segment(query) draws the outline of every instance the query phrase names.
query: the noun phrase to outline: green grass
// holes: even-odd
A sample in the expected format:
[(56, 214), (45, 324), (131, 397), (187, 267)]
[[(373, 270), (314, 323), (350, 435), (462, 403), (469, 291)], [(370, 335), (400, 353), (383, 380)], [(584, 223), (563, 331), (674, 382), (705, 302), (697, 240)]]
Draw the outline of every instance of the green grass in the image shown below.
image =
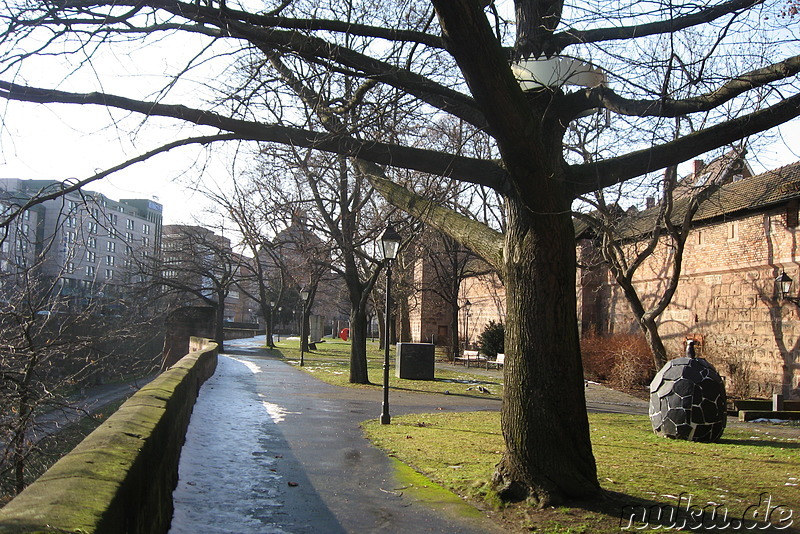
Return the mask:
[[(502, 505), (490, 487), (491, 475), (504, 450), (498, 412), (454, 413), (446, 412), (394, 417), (390, 426), (371, 421), (364, 423), (365, 434), (380, 448), (425, 477), (412, 483), (417, 488), (424, 487), (426, 479), (467, 499), (513, 532), (568, 533), (619, 533), (621, 513), (625, 505), (656, 506), (677, 505), (684, 510), (690, 495), (694, 505), (718, 504), (728, 511), (730, 519), (738, 521), (749, 507), (759, 504), (762, 494), (770, 496), (773, 508), (780, 503), (786, 506), (778, 511), (792, 510), (791, 527), (780, 532), (800, 532), (800, 438), (768, 434), (762, 427), (738, 425), (727, 429), (720, 443), (708, 444), (665, 439), (654, 436), (646, 415), (590, 414), (591, 438), (604, 496), (596, 501), (540, 510), (522, 504)], [(305, 353), (303, 370), (329, 383), (352, 387), (379, 387), (382, 382), (383, 353), (375, 343), (368, 343), (368, 374), (373, 385), (354, 385), (349, 383), (349, 344), (338, 340), (325, 340), (313, 353)], [(391, 375), (390, 388), (410, 391), (485, 396), (475, 390), (475, 385), (482, 384), (498, 399), (502, 389), (502, 380), (471, 373), (469, 369), (454, 366), (452, 370), (437, 368), (435, 381), (400, 380)], [(298, 341), (279, 342), (276, 352), (292, 364), (298, 365), (300, 356)], [(699, 532), (753, 531), (751, 523), (728, 529), (704, 529), (690, 523), (685, 530)], [(658, 525), (638, 522), (639, 530), (655, 530)], [(397, 469), (400, 480), (409, 479), (407, 469)]]
[(680, 508), (685, 508), (688, 496), (692, 495), (692, 504), (716, 503), (725, 506), (733, 518), (740, 518), (749, 506), (758, 504), (762, 492), (771, 496), (773, 507), (782, 503), (794, 512), (794, 527), (800, 526), (800, 438), (778, 438), (746, 427), (728, 428), (720, 443), (706, 444), (660, 438), (653, 434), (647, 418), (643, 416), (612, 414), (590, 414), (591, 436), (601, 484), (607, 492), (605, 500), (576, 507), (566, 507), (537, 511), (521, 505), (502, 508), (491, 491), (488, 482), (504, 448), (503, 439), (499, 429), (499, 414), (491, 412), (412, 415), (394, 418), (392, 425), (380, 425), (375, 420), (363, 424), (367, 435), (375, 444), (438, 484), (472, 500), (482, 507), (494, 507), (505, 521), (515, 525), (514, 531), (534, 530), (538, 532), (618, 532), (623, 505), (676, 504), (683, 493)]
[[(367, 342), (368, 378), (372, 385), (350, 384), (349, 379), (350, 357), (350, 343), (339, 340), (326, 339), (324, 343), (317, 344), (317, 351), (304, 353), (304, 371), (330, 384), (347, 387), (379, 387), (383, 382), (383, 353), (375, 342)], [(390, 389), (417, 392), (436, 393), (501, 399), (503, 385), (501, 376), (484, 376), (469, 372), (469, 369), (459, 366), (452, 366), (453, 370), (436, 368), (435, 380), (415, 380), (399, 379), (394, 376), (394, 348), (390, 347), (391, 370), (389, 383)], [(298, 340), (277, 342), (275, 352), (286, 360), (299, 368), (300, 354)], [(478, 392), (477, 386), (485, 388), (489, 393)]]

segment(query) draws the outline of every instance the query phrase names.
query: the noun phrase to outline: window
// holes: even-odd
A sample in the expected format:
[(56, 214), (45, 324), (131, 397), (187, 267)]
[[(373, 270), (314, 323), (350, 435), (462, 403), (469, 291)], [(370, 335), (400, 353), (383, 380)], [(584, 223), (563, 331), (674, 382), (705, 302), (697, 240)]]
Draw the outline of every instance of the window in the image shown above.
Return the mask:
[(127, 245), (125, 247), (125, 254), (129, 256), (133, 254), (133, 250), (131, 246)]
[(106, 255), (105, 263), (106, 265), (111, 266), (115, 265), (115, 257), (110, 255), (108, 255), (107, 257)]
[(131, 230), (135, 230), (135, 224), (134, 220), (130, 219), (126, 219), (126, 229)]
[(730, 223), (729, 223), (727, 228), (728, 240), (734, 240), (738, 239), (738, 222), (732, 222)]
[(147, 237), (142, 237), (142, 243), (144, 247), (148, 247), (150, 242), (150, 239)]
[(148, 224), (143, 224), (142, 227), (142, 233), (146, 235), (149, 235), (150, 233), (150, 225)]
[(110, 252), (116, 252), (116, 243), (112, 241), (108, 241), (110, 242), (107, 242), (107, 251)]
[(94, 277), (96, 272), (96, 270), (94, 266), (87, 266), (86, 269), (86, 275), (90, 277)]
[(65, 226), (69, 228), (75, 228), (77, 225), (77, 218), (74, 216), (70, 216), (68, 217), (67, 217), (65, 222)]
[(696, 233), (697, 240), (695, 244), (700, 245), (704, 244), (704, 239), (705, 237), (703, 231), (699, 230)]
[(97, 243), (96, 238), (92, 237), (89, 237), (87, 241), (87, 247), (90, 248), (96, 248)]
[(791, 228), (796, 228), (799, 222), (798, 211), (798, 200), (794, 199), (788, 202), (786, 207), (785, 218), (785, 223), (786, 227)]
[(130, 232), (126, 232), (125, 236), (125, 240), (128, 242), (132, 242), (133, 240), (133, 234)]
[(72, 231), (68, 231), (67, 233), (66, 231), (65, 237), (66, 243), (71, 244), (75, 242), (76, 234), (76, 233)]
[(109, 280), (113, 279), (114, 275), (114, 270), (110, 269), (106, 269), (105, 272), (105, 276), (107, 280)]
[(68, 262), (65, 267), (66, 272), (69, 274), (71, 274), (75, 272), (75, 266), (74, 262)]
[(98, 226), (97, 222), (92, 221), (88, 223), (88, 229), (89, 233), (94, 234), (98, 233)]
[(112, 225), (116, 225), (118, 221), (118, 216), (115, 214), (110, 214), (109, 217), (110, 221)]
[(93, 263), (96, 261), (96, 256), (95, 252), (91, 251), (87, 251), (86, 256), (86, 260)]

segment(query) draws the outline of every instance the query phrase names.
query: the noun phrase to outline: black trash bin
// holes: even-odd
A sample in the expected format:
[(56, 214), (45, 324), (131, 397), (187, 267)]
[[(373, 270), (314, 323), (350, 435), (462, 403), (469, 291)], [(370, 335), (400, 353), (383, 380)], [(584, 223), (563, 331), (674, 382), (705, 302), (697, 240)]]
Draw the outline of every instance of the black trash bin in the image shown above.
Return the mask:
[(435, 347), (433, 344), (421, 343), (398, 343), (396, 347), (397, 348), (396, 369), (396, 377), (403, 379), (426, 380), (434, 380)]

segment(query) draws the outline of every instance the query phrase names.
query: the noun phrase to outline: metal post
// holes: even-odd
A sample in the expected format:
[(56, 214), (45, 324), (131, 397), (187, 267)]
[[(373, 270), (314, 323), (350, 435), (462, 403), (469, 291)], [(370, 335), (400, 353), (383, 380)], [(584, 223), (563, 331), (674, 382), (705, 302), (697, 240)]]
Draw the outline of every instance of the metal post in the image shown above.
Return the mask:
[(391, 260), (387, 258), (386, 292), (385, 315), (385, 328), (384, 333), (385, 337), (384, 344), (383, 386), (383, 399), (381, 420), (381, 424), (390, 424), (391, 418), (389, 412), (389, 355), (390, 333), (390, 303), (391, 281)]
[(302, 305), (301, 304), (300, 333), (300, 352), (301, 350), (300, 359), (300, 367), (304, 366), (304, 350), (305, 346), (304, 342), (305, 338), (305, 301), (301, 299)]

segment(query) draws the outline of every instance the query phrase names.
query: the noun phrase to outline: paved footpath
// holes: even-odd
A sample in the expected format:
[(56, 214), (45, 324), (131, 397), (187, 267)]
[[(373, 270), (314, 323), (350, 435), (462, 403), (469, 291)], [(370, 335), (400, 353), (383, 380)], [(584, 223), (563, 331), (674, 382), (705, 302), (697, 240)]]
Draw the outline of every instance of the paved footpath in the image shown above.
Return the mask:
[[(217, 372), (202, 388), (193, 413), (181, 459), (179, 482), (174, 494), (175, 512), (170, 533), (177, 534), (373, 533), (499, 533), (499, 526), (485, 518), (466, 519), (456, 508), (419, 503), (395, 480), (390, 459), (362, 436), (359, 423), (380, 416), (382, 395), (379, 389), (344, 388), (328, 385), (284, 362), (265, 354), (262, 338), (226, 342), (226, 355), (220, 357)], [(390, 405), (392, 415), (449, 411), (500, 410), (499, 400), (459, 395), (434, 395), (391, 390)], [(646, 402), (590, 382), (586, 390), (588, 411), (647, 414)], [(469, 370), (474, 373), (499, 375), (497, 371)], [(792, 434), (798, 429), (785, 429)]]
[[(448, 509), (438, 510), (418, 502), (395, 481), (389, 458), (361, 435), (360, 422), (380, 416), (381, 391), (330, 386), (281, 361), (263, 355), (263, 351), (242, 341), (225, 343), (229, 356), (220, 356), (218, 371), (202, 388), (193, 413), (181, 459), (178, 488), (174, 492), (175, 512), (170, 533), (236, 534), (307, 533), (323, 534), (387, 532), (420, 533), (485, 533), (500, 532), (496, 524), (485, 518), (468, 519)], [(390, 400), (391, 414), (453, 410), (499, 409), (499, 401), (460, 396), (413, 394), (392, 391)]]

